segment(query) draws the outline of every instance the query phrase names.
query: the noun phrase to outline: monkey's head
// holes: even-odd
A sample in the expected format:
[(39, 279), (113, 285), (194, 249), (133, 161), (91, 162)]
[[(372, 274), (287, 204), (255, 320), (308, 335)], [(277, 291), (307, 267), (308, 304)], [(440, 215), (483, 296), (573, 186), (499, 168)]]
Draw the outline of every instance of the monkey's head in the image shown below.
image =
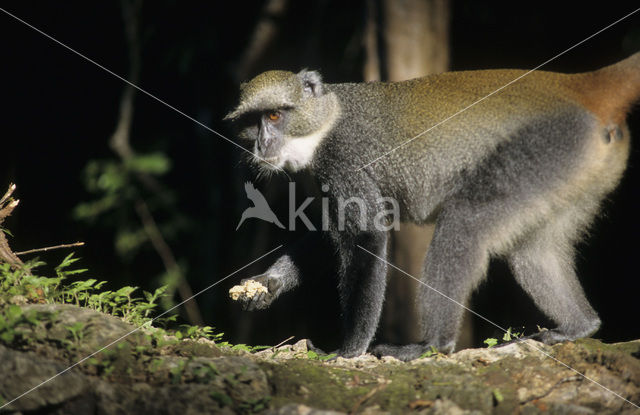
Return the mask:
[(224, 118), (235, 122), (239, 128), (239, 138), (255, 141), (253, 148), (254, 162), (266, 168), (285, 168), (294, 171), (307, 167), (313, 158), (313, 153), (323, 138), (331, 129), (339, 114), (339, 105), (335, 94), (326, 90), (322, 82), (320, 74), (314, 71), (303, 70), (297, 74), (286, 71), (268, 71), (241, 85), (240, 104)]

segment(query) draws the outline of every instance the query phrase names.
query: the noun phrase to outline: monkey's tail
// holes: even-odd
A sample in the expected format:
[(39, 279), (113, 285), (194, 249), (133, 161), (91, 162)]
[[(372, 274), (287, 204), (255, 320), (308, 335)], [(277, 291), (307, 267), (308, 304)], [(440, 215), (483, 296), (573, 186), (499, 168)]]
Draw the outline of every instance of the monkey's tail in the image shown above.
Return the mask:
[(592, 109), (605, 120), (620, 122), (624, 120), (634, 104), (640, 99), (640, 51), (623, 60), (596, 71), (585, 74), (589, 79), (590, 88), (583, 91), (583, 95)]

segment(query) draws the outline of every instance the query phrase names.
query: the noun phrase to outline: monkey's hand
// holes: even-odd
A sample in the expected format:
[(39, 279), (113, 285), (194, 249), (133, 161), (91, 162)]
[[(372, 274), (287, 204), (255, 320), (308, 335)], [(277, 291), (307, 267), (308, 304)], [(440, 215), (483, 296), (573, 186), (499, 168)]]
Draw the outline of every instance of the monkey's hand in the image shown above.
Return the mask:
[(248, 311), (261, 310), (269, 307), (272, 302), (276, 299), (283, 290), (283, 284), (280, 278), (264, 274), (241, 280), (241, 286), (249, 286), (257, 283), (261, 285), (261, 287), (253, 291), (252, 295), (240, 295), (236, 297), (241, 303), (243, 309)]

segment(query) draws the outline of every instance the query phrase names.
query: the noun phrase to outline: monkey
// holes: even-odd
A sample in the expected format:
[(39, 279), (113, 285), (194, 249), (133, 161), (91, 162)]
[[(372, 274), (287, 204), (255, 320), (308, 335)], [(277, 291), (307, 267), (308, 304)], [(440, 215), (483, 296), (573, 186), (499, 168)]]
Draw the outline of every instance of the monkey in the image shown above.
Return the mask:
[[(416, 358), (432, 346), (445, 354), (454, 350), (464, 308), (476, 287), (485, 279), (490, 257), (505, 258), (516, 281), (556, 326), (529, 336), (548, 345), (588, 337), (599, 329), (601, 321), (587, 299), (574, 270), (575, 247), (599, 212), (602, 202), (616, 187), (625, 171), (630, 145), (630, 132), (625, 119), (640, 95), (640, 52), (617, 63), (594, 71), (574, 74), (506, 69), (448, 72), (400, 82), (324, 83), (318, 71), (267, 71), (241, 85), (239, 104), (224, 117), (238, 127), (238, 137), (253, 144), (253, 162), (262, 169), (308, 170), (329, 193), (331, 200), (359, 197), (373, 208), (363, 216), (357, 207), (349, 204), (342, 212), (329, 207), (330, 228), (325, 232), (335, 251), (343, 336), (337, 355), (350, 358), (369, 351), (377, 355), (391, 355), (405, 361)], [(402, 222), (435, 223), (434, 237), (426, 253), (416, 304), (420, 317), (421, 342), (407, 345), (372, 345), (384, 300), (389, 238), (387, 230), (374, 226), (374, 213), (385, 208), (377, 201), (386, 195), (398, 201)], [(261, 282), (269, 291), (244, 300), (247, 310), (266, 309), (279, 295), (301, 284), (301, 258), (317, 255), (306, 241), (287, 250), (265, 273), (249, 278)], [(337, 226), (340, 215), (344, 215), (343, 230)]]

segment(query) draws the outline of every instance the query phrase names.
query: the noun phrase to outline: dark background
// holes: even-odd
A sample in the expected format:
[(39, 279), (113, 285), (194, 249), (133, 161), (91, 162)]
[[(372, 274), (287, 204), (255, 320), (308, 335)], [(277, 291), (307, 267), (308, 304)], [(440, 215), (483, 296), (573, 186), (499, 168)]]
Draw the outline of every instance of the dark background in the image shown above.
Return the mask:
[[(164, 267), (150, 245), (133, 255), (118, 255), (114, 247), (114, 223), (136, 217), (111, 215), (91, 223), (75, 220), (71, 213), (77, 204), (95, 197), (87, 192), (81, 174), (89, 160), (116, 158), (106, 144), (115, 127), (124, 83), (5, 14), (0, 12), (0, 74), (2, 107), (0, 113), (0, 187), (16, 182), (21, 205), (5, 225), (15, 236), (9, 240), (15, 251), (80, 240), (88, 245), (75, 250), (92, 277), (110, 281), (109, 288), (130, 284), (150, 289), (158, 286)], [(167, 238), (194, 291), (202, 289), (282, 243), (294, 243), (297, 236), (251, 220), (235, 231), (241, 212), (248, 206), (242, 183), (253, 178), (241, 151), (170, 109), (139, 93), (136, 98), (131, 144), (139, 152), (161, 151), (172, 160), (171, 171), (159, 179), (175, 198), (171, 209), (157, 212), (159, 222), (177, 214), (185, 224)], [(233, 134), (221, 119), (235, 105), (238, 90), (237, 65), (262, 10), (262, 1), (194, 2), (161, 1), (144, 4), (141, 15), (142, 49), (141, 87), (226, 136)], [(634, 10), (627, 2), (610, 2), (604, 7), (588, 7), (582, 2), (537, 2), (515, 7), (513, 2), (482, 4), (470, 0), (451, 3), (451, 62), (452, 70), (535, 67)], [(604, 322), (597, 336), (609, 342), (640, 338), (637, 303), (640, 281), (635, 261), (640, 227), (638, 190), (640, 182), (638, 145), (633, 145), (628, 171), (617, 191), (609, 198), (587, 241), (579, 246), (577, 268), (588, 297)], [(249, 75), (276, 68), (292, 70), (319, 69), (327, 82), (361, 81), (364, 55), (361, 38), (365, 19), (365, 2), (291, 2), (286, 13), (276, 20), (280, 33)], [(241, 279), (262, 271), (276, 258), (276, 253), (196, 298), (206, 323), (226, 333), (226, 340), (271, 345), (290, 336), (315, 338), (322, 347), (334, 347), (339, 339), (337, 300), (332, 275), (313, 276), (298, 292), (286, 296), (270, 310), (250, 316), (228, 301), (226, 291)], [(119, 2), (42, 2), (3, 2), (1, 7), (122, 76), (127, 76), (128, 54)], [(503, 326), (534, 328), (546, 323), (499, 262), (494, 262), (487, 281), (474, 297), (472, 309)], [(640, 49), (640, 12), (546, 65), (543, 70), (574, 72), (590, 70), (615, 62)], [(277, 177), (258, 183), (282, 219), (286, 214), (286, 179)], [(499, 333), (479, 319), (476, 323), (476, 342)], [(50, 265), (56, 265), (68, 252), (61, 251), (39, 255)], [(630, 116), (631, 133), (640, 137), (640, 110)], [(296, 176), (303, 183), (309, 183), (308, 177)]]

